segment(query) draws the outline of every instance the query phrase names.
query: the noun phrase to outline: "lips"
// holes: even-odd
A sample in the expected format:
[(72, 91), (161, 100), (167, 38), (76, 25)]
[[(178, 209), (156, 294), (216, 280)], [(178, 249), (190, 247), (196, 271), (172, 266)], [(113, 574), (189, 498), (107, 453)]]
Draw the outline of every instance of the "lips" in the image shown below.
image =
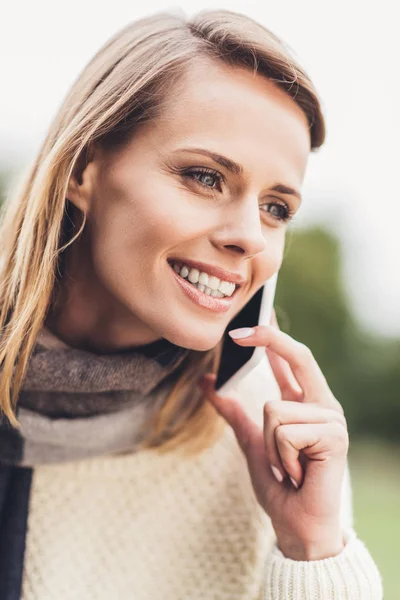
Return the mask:
[(207, 297), (211, 297), (215, 298), (219, 300), (224, 299), (229, 299), (233, 298), (236, 294), (240, 286), (236, 285), (234, 290), (232, 294), (228, 296), (226, 294), (222, 297), (217, 297), (206, 294), (205, 294), (199, 290), (197, 286), (191, 282), (186, 278), (184, 278), (178, 273), (175, 274), (182, 279), (201, 293), (207, 296)]
[(173, 264), (184, 265), (188, 267), (197, 269), (201, 272), (205, 272), (210, 275), (217, 277), (222, 281), (227, 281), (236, 285), (235, 293), (237, 288), (242, 286), (246, 282), (245, 278), (238, 274), (233, 273), (225, 270), (218, 266), (212, 265), (198, 261), (194, 261), (190, 259), (172, 258), (167, 260), (171, 267), (173, 267)]
[(184, 292), (193, 302), (201, 307), (211, 310), (217, 313), (223, 313), (229, 310), (232, 305), (234, 296), (237, 288), (232, 296), (228, 297), (220, 298), (205, 294), (199, 290), (187, 280), (176, 273), (173, 267), (170, 265), (172, 275), (178, 283), (181, 288)]

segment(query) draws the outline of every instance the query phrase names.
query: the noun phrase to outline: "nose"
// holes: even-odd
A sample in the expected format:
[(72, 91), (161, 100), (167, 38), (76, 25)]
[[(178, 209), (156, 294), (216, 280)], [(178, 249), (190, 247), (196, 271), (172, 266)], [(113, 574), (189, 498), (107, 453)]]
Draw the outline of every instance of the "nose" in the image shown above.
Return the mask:
[(249, 259), (264, 251), (267, 246), (267, 242), (261, 221), (259, 204), (256, 195), (251, 195), (234, 207), (225, 210), (223, 221), (223, 226), (216, 234), (218, 245), (227, 248), (231, 248), (237, 253), (244, 255)]

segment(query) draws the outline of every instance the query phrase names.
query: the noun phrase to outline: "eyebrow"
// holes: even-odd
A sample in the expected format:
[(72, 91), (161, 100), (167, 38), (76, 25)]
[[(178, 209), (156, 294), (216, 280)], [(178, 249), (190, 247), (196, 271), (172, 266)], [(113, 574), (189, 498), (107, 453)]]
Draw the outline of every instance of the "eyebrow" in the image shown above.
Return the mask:
[[(198, 148), (192, 147), (190, 148), (179, 148), (179, 151), (202, 154), (210, 157), (217, 163), (226, 168), (230, 172), (235, 175), (242, 175), (244, 170), (242, 165), (222, 155), (203, 148)], [(298, 198), (301, 203), (302, 199), (301, 194), (293, 188), (284, 184), (278, 183), (271, 188), (272, 191), (280, 192), (279, 193), (292, 195)]]

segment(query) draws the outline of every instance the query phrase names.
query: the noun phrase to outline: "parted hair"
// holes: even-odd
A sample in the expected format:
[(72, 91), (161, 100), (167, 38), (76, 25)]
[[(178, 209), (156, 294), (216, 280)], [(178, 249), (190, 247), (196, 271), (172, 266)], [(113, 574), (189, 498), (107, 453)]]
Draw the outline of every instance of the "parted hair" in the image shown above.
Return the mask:
[[(78, 214), (67, 198), (67, 188), (70, 177), (87, 152), (91, 143), (99, 143), (112, 150), (126, 143), (140, 126), (158, 117), (189, 68), (203, 60), (220, 61), (226, 65), (243, 67), (271, 80), (288, 94), (303, 110), (308, 120), (312, 151), (319, 148), (325, 140), (325, 125), (318, 93), (289, 46), (262, 24), (243, 14), (227, 10), (204, 10), (189, 18), (179, 9), (159, 12), (133, 21), (113, 35), (100, 49), (83, 69), (67, 93), (45, 136), (35, 158), (10, 192), (1, 208), (0, 237), (0, 410), (14, 428), (20, 427), (16, 413), (19, 392), (36, 338), (56, 297), (55, 293), (62, 277), (65, 251), (82, 233), (87, 215)], [(143, 446), (164, 452), (182, 445), (188, 455), (201, 451), (218, 438), (224, 427), (224, 421), (202, 395), (193, 392), (200, 371), (217, 372), (223, 340), (206, 352), (191, 350), (162, 407), (152, 420)]]

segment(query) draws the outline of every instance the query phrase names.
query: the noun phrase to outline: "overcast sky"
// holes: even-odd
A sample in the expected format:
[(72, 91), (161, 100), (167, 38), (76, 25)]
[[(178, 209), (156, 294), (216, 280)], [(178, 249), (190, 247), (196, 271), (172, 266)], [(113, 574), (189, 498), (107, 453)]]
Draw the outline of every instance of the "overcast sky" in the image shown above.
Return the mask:
[(70, 0), (66, 3), (26, 0), (8, 4), (3, 10), (0, 26), (0, 64), (2, 81), (0, 99), (0, 163), (17, 170), (23, 167), (33, 156), (70, 85), (87, 62), (109, 37), (130, 21), (158, 10), (182, 8), (188, 16), (204, 8), (226, 8), (247, 14), (259, 21), (286, 41), (311, 77), (322, 99), (327, 126), (326, 144), (310, 158), (303, 189), (304, 201), (295, 224), (302, 225), (316, 221), (332, 226), (342, 239), (345, 264), (344, 274), (346, 287), (359, 319), (366, 328), (389, 336), (400, 335), (400, 199), (398, 180), (400, 156), (399, 77), (400, 37), (398, 33), (397, 3), (390, 0), (372, 3), (354, 0), (327, 2), (319, 0), (289, 0), (204, 3), (188, 1), (169, 3), (149, 1), (136, 9), (134, 1), (116, 0), (105, 3), (92, 0)]

